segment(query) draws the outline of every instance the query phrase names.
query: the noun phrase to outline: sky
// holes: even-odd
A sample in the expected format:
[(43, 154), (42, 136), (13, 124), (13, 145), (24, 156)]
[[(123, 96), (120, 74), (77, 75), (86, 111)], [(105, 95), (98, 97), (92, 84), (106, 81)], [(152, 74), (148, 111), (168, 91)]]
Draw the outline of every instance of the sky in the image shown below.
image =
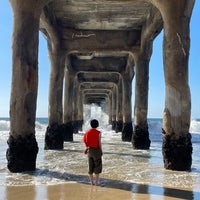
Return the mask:
[[(12, 70), (12, 23), (13, 25), (12, 18), (12, 11), (8, 0), (0, 0), (0, 117), (9, 117), (10, 101)], [(200, 1), (196, 0), (191, 19), (190, 29), (191, 45), (190, 49), (189, 68), (189, 83), (191, 94), (191, 118), (194, 119), (200, 118), (200, 27)], [(162, 118), (165, 102), (165, 90), (163, 66), (162, 44), (163, 40), (163, 32), (154, 40), (153, 48), (153, 52), (150, 63), (149, 70), (150, 71), (149, 78), (149, 90), (148, 113), (148, 118)], [(39, 55), (38, 60), (39, 76), (38, 91), (37, 106), (37, 110), (36, 117), (48, 117), (48, 90), (49, 84), (50, 64), (48, 56), (47, 45), (46, 41), (41, 33), (39, 35)], [(133, 80), (132, 107), (132, 111), (134, 107), (134, 82)]]

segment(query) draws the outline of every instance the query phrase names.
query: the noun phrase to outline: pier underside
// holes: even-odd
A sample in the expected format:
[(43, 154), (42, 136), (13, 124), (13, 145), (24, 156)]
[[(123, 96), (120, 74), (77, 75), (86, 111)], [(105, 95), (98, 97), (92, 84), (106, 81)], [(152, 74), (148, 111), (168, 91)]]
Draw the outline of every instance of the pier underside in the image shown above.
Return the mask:
[[(51, 66), (49, 92), (49, 101), (47, 105), (49, 109), (48, 125), (45, 137), (45, 149), (62, 149), (64, 141), (73, 141), (73, 134), (82, 129), (83, 121), (83, 104), (96, 104), (105, 109), (105, 104), (109, 117), (109, 121), (116, 132), (122, 132), (122, 141), (132, 142), (134, 149), (150, 149), (150, 144), (147, 119), (148, 107), (149, 75), (149, 64), (153, 48), (153, 42), (157, 35), (163, 30), (164, 34), (163, 45), (163, 57), (165, 80), (165, 106), (163, 116), (163, 131), (164, 135), (163, 146), (164, 167), (173, 170), (189, 170), (191, 166), (192, 145), (189, 131), (191, 106), (190, 89), (188, 83), (188, 64), (190, 43), (189, 24), (195, 0), (160, 1), (154, 0), (111, 0), (83, 0), (32, 0), (26, 1), (20, 0), (10, 1), (14, 13), (13, 25), (13, 66), (12, 85), (10, 109), (11, 127), (7, 154), (9, 170), (14, 172), (35, 169), (35, 164), (37, 152), (37, 142), (35, 142), (35, 125), (38, 83), (38, 35), (40, 30), (46, 38)], [(132, 92), (132, 82), (135, 77), (135, 102), (131, 102)], [(28, 155), (22, 156), (23, 152), (17, 147), (22, 144), (20, 138), (24, 138), (22, 146)], [(27, 138), (31, 138), (34, 142), (33, 147), (26, 146), (31, 142)], [(32, 164), (23, 164), (29, 161), (30, 154)], [(184, 155), (178, 159), (179, 154)]]

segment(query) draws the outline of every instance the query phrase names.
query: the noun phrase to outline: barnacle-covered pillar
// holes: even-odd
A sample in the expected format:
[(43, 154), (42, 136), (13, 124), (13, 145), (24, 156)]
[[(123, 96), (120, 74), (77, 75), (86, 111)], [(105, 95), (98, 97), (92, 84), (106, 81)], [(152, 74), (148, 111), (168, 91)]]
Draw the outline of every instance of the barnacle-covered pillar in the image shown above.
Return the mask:
[(116, 114), (116, 126), (115, 128), (116, 132), (122, 132), (123, 125), (123, 121), (122, 106), (122, 80), (121, 75), (118, 83), (117, 86), (117, 99)]
[[(137, 53), (134, 54), (135, 68), (135, 95), (134, 116), (134, 130), (132, 140), (133, 148), (136, 149), (149, 149), (150, 145), (149, 133), (148, 128), (147, 118), (148, 104), (148, 95), (149, 75), (149, 57), (143, 53)], [(151, 47), (150, 50), (151, 52)]]
[(63, 92), (63, 80), (64, 74), (65, 58), (65, 54), (57, 47), (53, 48), (49, 48), (49, 55), (51, 63), (50, 81), (49, 94), (49, 101), (48, 118), (49, 120), (48, 125), (45, 136), (45, 149), (63, 149), (64, 140), (63, 119), (63, 106), (62, 102)]
[(163, 115), (163, 144), (162, 149), (165, 169), (180, 170), (190, 170), (192, 162), (192, 150), (191, 135), (189, 132), (191, 108), (191, 102), (190, 89), (188, 83), (188, 63), (190, 44), (190, 32), (189, 27), (194, 1), (183, 0), (181, 1), (163, 1), (157, 4), (157, 5), (161, 12), (164, 23), (164, 44), (163, 48), (164, 54), (164, 63), (165, 85), (165, 91), (166, 95), (165, 102), (165, 107)]
[(127, 66), (126, 71), (122, 73), (123, 99), (123, 122), (122, 137), (122, 141), (131, 141), (133, 132), (132, 119), (132, 105), (131, 101), (132, 93), (132, 81), (134, 74), (134, 69), (133, 67), (134, 65), (131, 57), (129, 55), (129, 58)]
[(39, 20), (42, 9), (45, 4), (45, 1), (32, 0), (28, 1), (18, 0), (9, 0), (12, 7), (14, 19), (13, 27), (12, 46), (12, 82), (10, 106), (10, 135), (8, 141), (8, 147), (6, 156), (8, 161), (7, 167), (12, 172), (20, 172), (30, 170), (35, 170), (36, 166), (36, 159), (38, 151), (38, 145), (35, 136), (35, 126), (36, 108), (38, 84), (38, 54), (39, 32)]

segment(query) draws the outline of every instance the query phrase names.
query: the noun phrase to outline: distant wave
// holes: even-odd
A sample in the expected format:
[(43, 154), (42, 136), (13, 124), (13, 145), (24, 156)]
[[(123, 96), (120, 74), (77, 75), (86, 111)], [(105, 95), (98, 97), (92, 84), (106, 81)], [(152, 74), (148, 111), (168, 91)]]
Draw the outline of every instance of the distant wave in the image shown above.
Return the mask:
[(198, 120), (191, 120), (190, 129), (190, 133), (193, 133), (200, 134), (200, 121)]
[[(4, 131), (8, 132), (6, 131), (10, 131), (10, 121), (8, 120), (1, 120), (0, 118), (0, 132)], [(40, 123), (39, 121), (36, 121), (35, 126), (36, 124), (36, 132), (38, 130), (39, 131), (46, 130), (46, 128), (47, 124)]]
[(0, 120), (0, 131), (9, 131), (10, 129), (10, 121), (8, 120)]
[[(150, 134), (154, 136), (159, 135), (161, 136), (162, 124), (162, 119), (148, 119), (148, 123), (149, 129)], [(36, 133), (39, 132), (45, 132), (48, 124), (48, 119), (46, 118), (37, 118), (35, 125), (36, 129)], [(104, 115), (101, 114), (98, 118), (100, 119), (98, 119), (100, 122), (100, 128), (103, 130), (111, 131), (111, 125), (108, 125), (108, 118), (105, 113)], [(200, 120), (192, 119), (194, 120), (191, 120), (190, 128), (189, 132), (193, 134), (200, 134)], [(9, 132), (10, 130), (10, 123), (9, 119), (1, 118), (0, 119), (0, 133), (5, 132)], [(84, 121), (83, 130), (83, 131), (87, 130), (90, 126), (89, 124), (90, 118), (88, 115)]]
[[(162, 119), (148, 119), (148, 123), (149, 129), (150, 132), (154, 132), (154, 134), (160, 134), (162, 127)], [(36, 126), (36, 131), (41, 131), (46, 130), (46, 129), (48, 122), (47, 118), (41, 118), (37, 119), (37, 120), (35, 124)], [(190, 129), (190, 133), (200, 134), (200, 121), (198, 120), (193, 119), (192, 121), (191, 119)], [(10, 129), (10, 123), (9, 119), (6, 120), (2, 118), (0, 118), (0, 131), (9, 131)], [(108, 130), (110, 130), (111, 127), (107, 124), (106, 125), (107, 121), (102, 117), (100, 120), (101, 128)], [(85, 120), (85, 125), (84, 123), (85, 129), (89, 128), (89, 120)]]

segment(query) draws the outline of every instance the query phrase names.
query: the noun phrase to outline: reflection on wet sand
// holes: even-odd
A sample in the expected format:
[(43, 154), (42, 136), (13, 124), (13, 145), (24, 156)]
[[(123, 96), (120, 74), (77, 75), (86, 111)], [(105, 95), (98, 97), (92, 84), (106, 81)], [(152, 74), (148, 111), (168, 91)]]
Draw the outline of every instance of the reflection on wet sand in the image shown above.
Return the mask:
[(35, 186), (8, 186), (6, 187), (5, 200), (26, 200), (24, 199), (29, 200), (35, 200), (36, 198), (36, 190)]
[(159, 200), (163, 199), (167, 200), (174, 199), (188, 199), (192, 200), (193, 199), (198, 200), (200, 196), (200, 192), (195, 192), (183, 190), (169, 188), (165, 188), (154, 186), (127, 184), (122, 183), (118, 185), (112, 185), (111, 187), (107, 186), (102, 187), (100, 186), (90, 186), (89, 184), (77, 183), (65, 183), (67, 184), (48, 185), (50, 186), (45, 185), (37, 186), (7, 186), (6, 191), (6, 195), (4, 199), (1, 193), (0, 199), (15, 200), (39, 200), (46, 199), (51, 200), (60, 199), (65, 200), (63, 199), (72, 200), (81, 200), (85, 199), (92, 200), (119, 200), (126, 199), (124, 200), (141, 199), (149, 200), (152, 199), (159, 199)]
[[(0, 193), (0, 199), (14, 200), (53, 200), (57, 199), (62, 200), (66, 199), (69, 200), (81, 200), (85, 199), (90, 200), (119, 200), (126, 199), (124, 200), (141, 199), (149, 200), (152, 199), (163, 199), (167, 200), (174, 199), (190, 199), (199, 200), (200, 195), (200, 191), (190, 191), (185, 189), (171, 188), (164, 187), (153, 185), (138, 184), (126, 181), (113, 180), (109, 179), (102, 178), (99, 186), (91, 186), (88, 182), (87, 176), (76, 175), (72, 174), (60, 174), (60, 176), (58, 172), (50, 172), (46, 173), (42, 173), (42, 177), (43, 176), (51, 174), (52, 178), (54, 177), (64, 179), (66, 182), (62, 184), (51, 185), (13, 186), (6, 186), (6, 194)], [(2, 192), (2, 186), (1, 189)]]

